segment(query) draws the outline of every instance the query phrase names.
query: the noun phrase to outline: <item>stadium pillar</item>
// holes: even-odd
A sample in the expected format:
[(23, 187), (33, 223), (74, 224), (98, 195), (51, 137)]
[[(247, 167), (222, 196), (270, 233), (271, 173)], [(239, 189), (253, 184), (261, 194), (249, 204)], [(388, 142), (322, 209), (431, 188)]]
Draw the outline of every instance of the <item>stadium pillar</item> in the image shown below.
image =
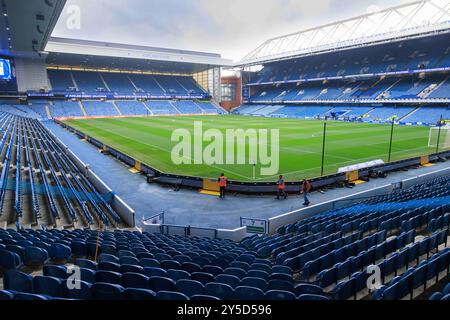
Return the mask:
[(324, 174), (324, 168), (325, 152), (326, 138), (327, 124), (325, 121), (324, 125), (323, 140), (322, 153), (321, 170), (321, 176), (325, 175)]
[(441, 130), (443, 122), (443, 115), (441, 115), (439, 122), (439, 126), (438, 133), (436, 149), (436, 153), (440, 152), (439, 151), (440, 140)]
[(393, 118), (391, 125), (391, 127), (390, 142), (389, 146), (388, 163), (392, 162), (391, 161), (392, 148), (393, 142), (394, 126), (395, 123)]

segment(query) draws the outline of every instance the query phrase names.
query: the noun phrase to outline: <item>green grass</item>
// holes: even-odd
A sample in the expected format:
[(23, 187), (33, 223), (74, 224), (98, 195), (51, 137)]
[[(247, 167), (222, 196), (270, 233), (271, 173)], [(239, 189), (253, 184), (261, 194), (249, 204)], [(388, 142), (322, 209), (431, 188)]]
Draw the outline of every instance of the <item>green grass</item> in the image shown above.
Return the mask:
[[(213, 178), (224, 172), (229, 178), (244, 181), (253, 181), (251, 165), (175, 165), (171, 160), (171, 151), (176, 143), (171, 142), (172, 131), (177, 128), (185, 128), (193, 132), (193, 121), (202, 121), (204, 130), (215, 128), (223, 132), (227, 129), (280, 129), (280, 174), (284, 174), (289, 181), (320, 176), (323, 129), (323, 121), (233, 116), (198, 116), (194, 117), (116, 118), (76, 120), (64, 121), (69, 125), (138, 160), (163, 172), (175, 174)], [(325, 174), (335, 173), (341, 167), (377, 159), (387, 160), (389, 147), (390, 125), (378, 124), (364, 124), (337, 122), (329, 122), (328, 127), (325, 162)], [(428, 148), (429, 127), (396, 126), (394, 136), (392, 152), (392, 161), (433, 153), (435, 148)], [(277, 176), (260, 176), (258, 166), (256, 180), (261, 181), (273, 181)]]

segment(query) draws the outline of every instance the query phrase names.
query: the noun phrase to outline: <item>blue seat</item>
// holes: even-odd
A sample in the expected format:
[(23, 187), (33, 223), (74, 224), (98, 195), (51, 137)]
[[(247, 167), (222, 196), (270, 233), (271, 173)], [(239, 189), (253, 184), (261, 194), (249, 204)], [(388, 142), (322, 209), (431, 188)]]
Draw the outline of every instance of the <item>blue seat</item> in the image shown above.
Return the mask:
[(185, 301), (190, 300), (188, 299), (190, 298), (183, 294), (178, 292), (168, 291), (158, 291), (156, 295), (156, 299), (159, 300), (179, 301)]
[(149, 290), (150, 289), (156, 292), (163, 291), (176, 291), (176, 282), (169, 278), (161, 277), (157, 276), (153, 276), (151, 277), (150, 277), (148, 282), (149, 286)]
[(14, 300), (27, 301), (36, 301), (49, 300), (52, 298), (43, 295), (33, 294), (28, 293), (24, 293), (20, 292), (21, 293), (15, 293), (14, 296)]
[(99, 255), (98, 260), (99, 263), (106, 262), (118, 264), (120, 264), (120, 259), (114, 255), (105, 253), (103, 253)]
[(95, 271), (97, 270), (98, 266), (96, 262), (86, 259), (76, 259), (75, 264), (76, 265), (81, 268), (89, 269)]
[(212, 282), (222, 283), (225, 284), (230, 285), (233, 289), (241, 285), (241, 280), (237, 277), (233, 275), (223, 274), (219, 274), (221, 275), (216, 276), (215, 280), (211, 281)]
[(412, 281), (411, 285), (413, 289), (416, 289), (422, 286), (425, 286), (426, 282), (426, 273), (427, 265), (423, 265), (415, 268), (412, 274)]
[(148, 289), (148, 285), (149, 277), (146, 276), (138, 273), (127, 272), (127, 273), (122, 274), (122, 285), (126, 288), (133, 288)]
[(36, 247), (26, 247), (25, 249), (24, 260), (24, 264), (27, 266), (34, 267), (39, 266), (43, 266), (48, 259), (48, 252), (43, 249)]
[(282, 280), (270, 280), (268, 284), (268, 289), (271, 290), (278, 290), (285, 291), (294, 292), (294, 286), (292, 282), (290, 282)]
[(14, 270), (10, 270), (5, 273), (3, 277), (4, 287), (5, 290), (9, 290), (24, 293), (33, 293), (33, 277), (29, 275), (19, 271)]
[(290, 276), (292, 276), (293, 272), (294, 271), (290, 268), (286, 266), (278, 265), (276, 265), (272, 267), (272, 272), (275, 273), (281, 273), (286, 274)]
[(444, 295), (450, 294), (450, 283), (448, 284), (444, 287), (444, 288), (442, 292)]
[(190, 298), (191, 301), (216, 301), (220, 300), (219, 298), (211, 296), (205, 295), (195, 295)]
[(84, 268), (80, 268), (80, 274), (81, 280), (86, 282), (89, 283), (94, 283), (95, 281), (95, 277), (96, 271), (89, 269)]
[(323, 289), (320, 287), (316, 285), (312, 284), (299, 284), (295, 286), (294, 291), (297, 297), (298, 296), (305, 294), (308, 294), (323, 295), (324, 293)]
[(119, 258), (121, 266), (122, 265), (140, 265), (140, 261), (136, 258), (131, 256), (124, 256)]
[(71, 244), (71, 250), (73, 255), (79, 257), (86, 257), (88, 254), (87, 246), (85, 242), (81, 241), (73, 241)]
[(167, 271), (161, 268), (151, 267), (145, 267), (143, 271), (144, 274), (149, 277), (156, 276), (166, 277), (167, 275)]
[(107, 283), (119, 285), (123, 284), (122, 283), (121, 279), (122, 275), (120, 273), (109, 271), (105, 271), (101, 270), (96, 272), (95, 277), (96, 282)]
[(124, 298), (124, 293), (125, 289), (122, 286), (114, 284), (98, 282), (98, 283), (93, 284), (91, 287), (91, 292), (93, 299), (98, 300), (123, 300)]
[(216, 276), (223, 273), (223, 269), (221, 267), (213, 265), (205, 265), (202, 270), (203, 272), (212, 274), (212, 275)]
[(283, 273), (273, 273), (270, 275), (270, 279), (273, 280), (280, 280), (289, 282), (293, 282), (294, 280), (292, 276), (292, 275), (287, 274)]
[(16, 253), (1, 249), (0, 250), (0, 271), (14, 270), (18, 269), (21, 265), (22, 264), (20, 256)]
[(253, 264), (256, 259), (257, 258), (253, 255), (249, 254), (241, 254), (236, 260), (236, 261), (240, 261), (245, 262), (251, 265), (252, 264)]
[(140, 260), (140, 265), (145, 268), (147, 267), (151, 267), (158, 268), (160, 267), (160, 263), (156, 259), (150, 258), (144, 258)]
[(100, 247), (100, 252), (103, 254), (108, 254), (115, 255), (117, 252), (117, 247), (115, 245), (109, 244), (102, 244)]
[(211, 274), (202, 272), (195, 272), (191, 274), (191, 279), (194, 280), (198, 281), (205, 285), (207, 284), (205, 283), (213, 282), (215, 281), (215, 277)]
[(51, 246), (49, 252), (50, 258), (57, 261), (70, 259), (71, 255), (72, 255), (71, 248), (65, 245), (56, 243)]
[(445, 295), (445, 296), (441, 298), (441, 301), (449, 301), (450, 299), (450, 294), (449, 294)]
[(232, 275), (236, 276), (241, 279), (245, 277), (246, 277), (247, 273), (246, 271), (240, 268), (235, 268), (229, 267), (231, 268), (226, 268), (224, 271), (225, 274)]
[(72, 287), (65, 286), (65, 296), (70, 299), (83, 300), (90, 300), (92, 299), (91, 290), (91, 284), (84, 281), (75, 281), (72, 283), (71, 281), (70, 286)]
[(260, 289), (256, 288), (243, 286), (238, 286), (234, 291), (234, 299), (239, 300), (262, 300), (266, 297), (265, 296), (264, 292)]
[(120, 268), (120, 272), (123, 274), (124, 273), (130, 272), (135, 273), (139, 273), (143, 274), (144, 272), (144, 268), (139, 265), (134, 265), (122, 264)]
[(0, 301), (11, 300), (13, 300), (14, 296), (15, 295), (11, 292), (4, 290), (0, 290)]
[(437, 292), (432, 295), (431, 296), (429, 299), (431, 301), (437, 301), (441, 300), (444, 296), (444, 294), (440, 292)]
[(190, 279), (191, 277), (191, 276), (187, 271), (181, 270), (173, 270), (171, 269), (167, 271), (167, 276), (176, 282), (179, 280), (186, 279)]
[(266, 292), (265, 296), (266, 300), (296, 300), (296, 296), (291, 292), (278, 290), (271, 290), (267, 292)]
[(352, 278), (350, 279), (342, 282), (337, 285), (334, 289), (332, 293), (335, 299), (338, 300), (346, 300), (355, 295), (356, 293), (354, 288), (355, 286), (355, 279)]
[(298, 297), (298, 300), (303, 301), (327, 301), (331, 299), (327, 297), (322, 295), (307, 294), (303, 294)]
[(202, 267), (199, 265), (195, 263), (191, 262), (185, 262), (183, 263), (182, 264), (182, 269), (192, 274), (192, 273), (197, 272), (202, 272)]
[(43, 268), (43, 275), (46, 276), (53, 277), (61, 279), (67, 279), (68, 275), (69, 276), (68, 272), (67, 267), (58, 265), (45, 265)]
[(226, 284), (212, 282), (207, 284), (206, 283), (205, 290), (206, 295), (214, 296), (219, 298), (222, 300), (232, 300), (234, 291), (232, 287)]
[(230, 267), (234, 268), (238, 268), (242, 269), (246, 271), (248, 271), (251, 267), (248, 263), (240, 261), (233, 261), (230, 265)]
[(181, 264), (179, 262), (172, 260), (165, 260), (161, 261), (161, 267), (167, 270), (172, 269), (177, 270), (181, 269)]
[(131, 288), (126, 288), (124, 292), (124, 299), (127, 300), (141, 301), (148, 300), (155, 300), (156, 298), (156, 293), (152, 291), (147, 289)]
[(185, 262), (191, 262), (192, 260), (193, 259), (188, 256), (184, 255), (177, 255), (172, 257), (173, 260), (179, 262), (181, 264)]
[(197, 281), (191, 280), (186, 280), (182, 279), (182, 280), (177, 281), (176, 285), (177, 289), (176, 291), (180, 292), (188, 296), (189, 297), (191, 297), (195, 295), (203, 295), (205, 290), (203, 284)]
[(252, 277), (261, 278), (267, 281), (269, 281), (270, 277), (270, 274), (264, 271), (260, 270), (249, 270), (246, 275), (246, 277)]
[[(267, 291), (268, 284), (264, 279), (251, 277), (247, 277), (243, 279), (242, 280), (240, 284), (240, 285), (245, 286), (258, 288), (265, 292)], [(238, 284), (233, 287), (235, 287), (239, 286), (239, 284)]]
[(129, 257), (136, 258), (136, 256), (132, 251), (128, 250), (124, 249), (126, 250), (120, 250), (118, 251), (118, 255), (119, 259), (126, 258), (124, 257)]
[(35, 294), (40, 294), (53, 297), (64, 297), (64, 293), (63, 280), (57, 278), (45, 276), (36, 276), (33, 280), (33, 286)]
[(108, 262), (103, 261), (98, 263), (98, 271), (108, 271), (120, 273), (121, 272), (121, 268), (120, 264), (109, 262)]

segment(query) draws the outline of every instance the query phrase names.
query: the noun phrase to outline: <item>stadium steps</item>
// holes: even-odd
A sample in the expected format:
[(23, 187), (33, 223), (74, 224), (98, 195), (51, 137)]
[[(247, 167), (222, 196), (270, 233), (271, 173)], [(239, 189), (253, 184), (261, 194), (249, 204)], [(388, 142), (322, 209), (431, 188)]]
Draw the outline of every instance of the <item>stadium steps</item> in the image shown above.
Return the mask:
[(136, 85), (132, 80), (129, 75), (126, 75), (127, 78), (134, 88), (135, 88), (136, 92), (138, 91), (138, 87)]
[(112, 101), (112, 104), (119, 114), (120, 116), (124, 116), (123, 115), (120, 109), (117, 105), (115, 101)]
[(409, 113), (403, 117), (399, 119), (399, 121), (403, 121), (407, 119), (409, 117), (414, 114), (421, 109), (421, 107), (417, 107), (417, 108), (413, 110)]
[(385, 94), (389, 93), (393, 87), (394, 88), (399, 82), (401, 82), (402, 79), (398, 79), (397, 81), (392, 84), (392, 85), (387, 88), (376, 97), (376, 99), (383, 99), (385, 96)]
[[(48, 118), (52, 118), (52, 117), (50, 109), (49, 104), (46, 104), (45, 106), (45, 110), (48, 117)], [(52, 104), (52, 102), (50, 102), (48, 103)]]
[[(169, 104), (179, 113), (177, 114), (182, 114), (182, 112), (180, 112), (180, 110), (176, 107), (176, 103), (175, 105), (172, 101), (169, 101)], [(156, 82), (156, 79), (155, 80)]]
[(73, 77), (73, 73), (71, 72), (69, 72), (71, 80), (72, 80), (74, 86), (77, 90), (78, 92), (79, 90), (79, 88), (74, 76)]
[(205, 110), (199, 105), (201, 104), (196, 103), (198, 102), (193, 101), (196, 106), (202, 111), (202, 114), (206, 114)]
[(175, 81), (185, 90), (188, 95), (189, 93), (190, 92), (186, 89), (187, 88), (183, 86), (180, 81), (177, 80), (179, 79), (174, 78)]
[(154, 115), (153, 111), (148, 107), (145, 103), (141, 102), (142, 104), (148, 112), (152, 115)]
[(111, 92), (111, 91), (107, 83), (100, 72), (98, 74), (103, 84), (107, 91)]
[[(434, 92), (443, 86), (450, 78), (450, 76), (447, 76), (443, 81), (436, 86), (425, 95), (424, 94), (423, 98), (427, 98)], [(428, 89), (428, 88), (424, 90), (424, 91)]]
[(164, 93), (167, 93), (164, 87), (160, 84), (156, 78), (157, 77), (152, 77), (155, 82), (160, 88)]
[(82, 111), (82, 112), (85, 117), (88, 117), (88, 114), (84, 107), (83, 103), (81, 102), (83, 101), (79, 101), (79, 105)]
[(366, 114), (361, 115), (361, 118), (364, 118), (370, 115), (370, 113), (371, 113), (377, 108), (372, 108), (372, 109), (365, 113)]

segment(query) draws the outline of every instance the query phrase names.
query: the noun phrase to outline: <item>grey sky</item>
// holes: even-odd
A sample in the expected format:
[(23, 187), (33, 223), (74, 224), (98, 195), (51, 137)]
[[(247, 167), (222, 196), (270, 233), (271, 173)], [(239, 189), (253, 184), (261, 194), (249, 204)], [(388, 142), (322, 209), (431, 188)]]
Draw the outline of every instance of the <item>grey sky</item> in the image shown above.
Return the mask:
[[(293, 32), (365, 13), (376, 8), (384, 8), (411, 1), (405, 0), (68, 0), (65, 9), (54, 31), (53, 36), (144, 45), (221, 53), (224, 57), (236, 60), (240, 59), (268, 38)], [(71, 5), (79, 6), (81, 14), (81, 29), (67, 29), (67, 20), (69, 16), (66, 10)]]

